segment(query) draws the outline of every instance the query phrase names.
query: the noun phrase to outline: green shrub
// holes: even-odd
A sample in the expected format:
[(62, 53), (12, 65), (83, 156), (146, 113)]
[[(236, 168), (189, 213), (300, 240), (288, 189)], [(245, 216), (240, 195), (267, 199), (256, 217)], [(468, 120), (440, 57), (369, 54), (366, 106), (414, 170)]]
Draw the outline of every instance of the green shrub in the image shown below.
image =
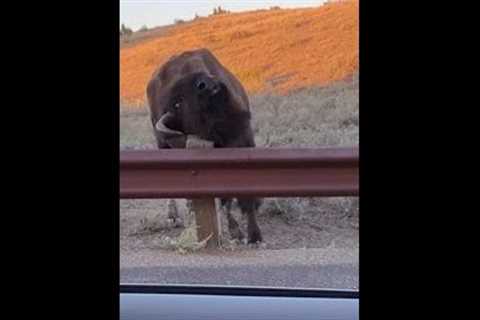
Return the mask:
[(220, 6), (216, 7), (218, 8), (214, 8), (213, 13), (210, 15), (216, 15), (227, 14), (231, 12), (229, 11), (224, 9)]
[(120, 35), (123, 36), (128, 36), (132, 34), (133, 33), (132, 29), (125, 26), (125, 24), (122, 24), (120, 30)]

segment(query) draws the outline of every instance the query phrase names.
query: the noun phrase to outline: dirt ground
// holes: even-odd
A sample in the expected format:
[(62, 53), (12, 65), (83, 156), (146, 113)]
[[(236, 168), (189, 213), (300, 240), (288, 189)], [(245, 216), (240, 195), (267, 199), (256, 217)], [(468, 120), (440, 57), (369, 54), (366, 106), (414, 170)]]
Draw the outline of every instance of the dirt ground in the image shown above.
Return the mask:
[[(320, 248), (330, 247), (341, 248), (358, 248), (358, 201), (354, 199), (343, 198), (321, 199), (317, 198), (303, 199), (290, 198), (286, 199), (267, 198), (259, 211), (257, 218), (264, 237), (264, 243), (262, 249)], [(121, 222), (120, 227), (120, 250), (133, 251), (148, 249), (168, 250), (164, 239), (174, 239), (180, 235), (189, 219), (185, 200), (177, 199), (176, 201), (179, 214), (182, 225), (176, 225), (169, 220), (167, 214), (167, 206), (168, 200), (120, 200), (120, 207)], [(246, 220), (236, 207), (233, 213), (245, 235), (246, 233)], [(225, 217), (222, 213), (222, 225), (223, 237), (227, 242), (230, 238)], [(238, 243), (234, 246), (235, 250), (250, 249), (246, 245)], [(308, 203), (309, 210), (300, 209)], [(289, 211), (285, 210), (286, 207), (290, 207)]]

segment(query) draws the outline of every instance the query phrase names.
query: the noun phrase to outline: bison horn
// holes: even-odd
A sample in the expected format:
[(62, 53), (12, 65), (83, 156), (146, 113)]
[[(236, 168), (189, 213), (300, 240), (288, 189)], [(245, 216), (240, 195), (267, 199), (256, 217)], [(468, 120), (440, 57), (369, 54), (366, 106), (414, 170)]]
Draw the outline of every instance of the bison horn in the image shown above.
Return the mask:
[(169, 135), (183, 135), (183, 133), (179, 131), (168, 128), (165, 124), (165, 122), (169, 120), (169, 119), (174, 116), (169, 112), (167, 112), (159, 119), (155, 126), (156, 130), (162, 133)]

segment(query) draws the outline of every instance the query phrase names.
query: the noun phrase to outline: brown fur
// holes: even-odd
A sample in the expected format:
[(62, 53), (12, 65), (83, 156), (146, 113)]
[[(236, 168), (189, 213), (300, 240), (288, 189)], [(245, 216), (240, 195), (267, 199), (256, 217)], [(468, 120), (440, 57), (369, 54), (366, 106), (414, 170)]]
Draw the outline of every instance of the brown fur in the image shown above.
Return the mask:
[[(161, 116), (168, 112), (174, 115), (166, 125), (173, 130), (180, 131), (186, 135), (192, 134), (204, 139), (213, 141), (215, 148), (255, 147), (254, 136), (250, 121), (251, 117), (248, 97), (244, 88), (237, 78), (221, 64), (209, 50), (205, 49), (192, 50), (172, 57), (154, 73), (147, 86), (147, 96), (152, 124), (154, 128)], [(260, 204), (259, 199), (238, 199), (238, 203), (243, 213), (247, 214), (249, 242), (261, 241), (262, 237), (255, 219), (255, 214)], [(235, 234), (239, 239), (244, 236), (239, 230), (231, 230), (236, 223), (230, 223), (232, 218), (229, 212), (231, 204), (230, 198), (221, 200), (227, 211), (231, 234)], [(168, 137), (154, 129), (158, 148), (171, 148), (172, 144), (168, 143)], [(204, 79), (208, 79), (208, 87), (201, 93), (197, 84)], [(211, 94), (210, 85), (214, 88), (220, 88), (217, 94)]]

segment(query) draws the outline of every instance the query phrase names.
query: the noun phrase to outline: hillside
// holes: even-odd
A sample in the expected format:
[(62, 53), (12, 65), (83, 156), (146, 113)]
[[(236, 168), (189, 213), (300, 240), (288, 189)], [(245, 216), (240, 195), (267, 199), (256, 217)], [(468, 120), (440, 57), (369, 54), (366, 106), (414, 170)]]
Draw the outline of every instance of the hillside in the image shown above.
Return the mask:
[(333, 3), (313, 8), (270, 10), (263, 10), (212, 16), (172, 27), (158, 36), (134, 43), (120, 50), (120, 83), (121, 101), (131, 104), (144, 102), (146, 84), (154, 70), (174, 54), (187, 50), (204, 47), (210, 49), (226, 67), (234, 73), (251, 93), (270, 91), (285, 93), (293, 89), (314, 85), (323, 85), (348, 77), (358, 68), (358, 0)]

